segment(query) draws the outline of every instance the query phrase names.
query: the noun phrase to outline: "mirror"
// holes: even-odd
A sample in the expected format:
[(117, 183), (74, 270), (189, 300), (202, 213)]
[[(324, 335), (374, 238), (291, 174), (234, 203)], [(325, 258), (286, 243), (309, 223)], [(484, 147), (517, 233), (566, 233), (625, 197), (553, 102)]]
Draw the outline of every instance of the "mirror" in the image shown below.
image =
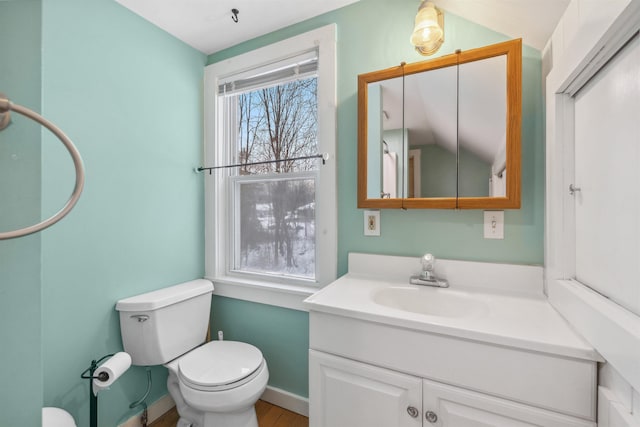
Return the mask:
[(412, 64), (405, 64), (385, 70), (359, 75), (358, 80), (358, 207), (375, 208), (460, 208), (465, 209), (520, 208), (521, 54), (521, 40), (515, 40)]

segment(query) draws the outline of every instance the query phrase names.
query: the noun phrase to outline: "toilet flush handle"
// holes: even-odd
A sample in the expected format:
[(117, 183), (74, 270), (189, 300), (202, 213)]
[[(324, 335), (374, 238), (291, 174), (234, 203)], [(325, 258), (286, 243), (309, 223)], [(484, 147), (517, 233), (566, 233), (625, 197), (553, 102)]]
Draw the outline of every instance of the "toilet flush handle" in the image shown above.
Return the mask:
[(137, 319), (138, 322), (143, 322), (148, 320), (149, 318), (149, 316), (148, 315), (140, 314), (130, 315), (131, 318)]

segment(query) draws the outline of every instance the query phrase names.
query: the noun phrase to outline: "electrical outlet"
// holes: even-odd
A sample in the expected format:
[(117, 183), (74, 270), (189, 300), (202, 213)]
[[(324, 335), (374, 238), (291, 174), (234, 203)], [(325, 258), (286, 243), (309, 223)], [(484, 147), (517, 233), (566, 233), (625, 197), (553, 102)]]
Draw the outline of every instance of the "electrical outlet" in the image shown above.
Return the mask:
[(484, 239), (504, 239), (504, 211), (484, 211)]
[(364, 211), (364, 236), (380, 236), (380, 211), (372, 211), (366, 210), (368, 211)]

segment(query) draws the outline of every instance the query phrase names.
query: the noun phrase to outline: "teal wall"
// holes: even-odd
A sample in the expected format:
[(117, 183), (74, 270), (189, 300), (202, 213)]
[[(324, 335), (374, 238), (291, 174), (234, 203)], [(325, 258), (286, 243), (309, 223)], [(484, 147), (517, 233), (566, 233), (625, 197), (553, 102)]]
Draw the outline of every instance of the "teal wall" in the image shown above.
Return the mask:
[[(428, 251), (439, 257), (467, 260), (533, 264), (543, 264), (544, 162), (544, 139), (540, 52), (525, 45), (523, 50), (522, 205), (522, 209), (505, 211), (505, 240), (483, 240), (483, 211), (421, 210), (386, 210), (381, 213), (381, 237), (364, 237), (362, 231), (363, 214), (356, 206), (357, 175), (356, 160), (357, 134), (357, 75), (406, 62), (415, 62), (425, 59), (414, 51), (408, 40), (417, 8), (417, 1), (362, 0), (357, 3), (236, 46), (210, 56), (207, 63), (214, 63), (330, 23), (336, 23), (338, 35), (337, 50), (338, 184), (338, 275), (345, 274), (347, 267), (347, 254), (352, 251), (411, 256), (418, 256)], [(437, 55), (448, 54), (459, 48), (464, 50), (507, 40), (507, 37), (453, 15), (445, 14), (445, 42)], [(291, 323), (284, 331), (274, 329), (283, 309), (275, 307), (266, 307), (260, 325), (248, 326), (244, 333), (248, 340), (277, 341), (280, 336), (304, 336), (308, 322)], [(307, 355), (294, 359), (284, 347), (270, 358), (289, 361), (287, 369), (271, 369), (271, 385), (284, 383), (292, 367), (297, 371), (306, 369)], [(225, 304), (232, 305), (239, 312), (251, 312), (253, 304), (221, 299), (214, 305), (222, 313), (230, 313)], [(306, 337), (296, 342), (289, 338), (287, 348), (304, 349), (308, 341)], [(306, 376), (297, 379), (296, 389), (305, 389), (308, 380)], [(214, 325), (221, 313), (214, 313)]]
[(491, 174), (491, 165), (485, 162), (475, 154), (460, 145), (459, 150), (459, 176), (458, 193), (459, 197), (478, 197), (489, 196), (489, 182)]
[(225, 339), (248, 342), (257, 346), (262, 352), (267, 362), (270, 373), (269, 385), (303, 396), (308, 396), (307, 354), (309, 345), (308, 330), (308, 313), (300, 311), (280, 308), (230, 298), (214, 297), (212, 307), (213, 320), (212, 325), (212, 335), (216, 337), (216, 331), (223, 330)]
[[(457, 155), (441, 146), (436, 144), (411, 146), (411, 149), (419, 149), (421, 162), (421, 197), (456, 197), (456, 184), (458, 188), (458, 196), (463, 197), (481, 197), (489, 195), (489, 179), (491, 171), (491, 166), (483, 161), (476, 155), (463, 147), (459, 147)], [(456, 178), (456, 161), (459, 161), (460, 169)]]
[[(89, 417), (88, 382), (79, 376), (93, 359), (122, 349), (118, 318), (113, 306), (118, 299), (203, 276), (203, 177), (194, 173), (193, 168), (201, 163), (202, 115), (202, 81), (205, 56), (165, 33), (111, 0), (43, 0), (42, 113), (61, 127), (77, 145), (86, 165), (86, 186), (78, 205), (63, 221), (42, 233), (42, 332), (44, 404), (66, 408), (75, 418), (79, 426), (87, 426)], [(51, 135), (44, 135), (42, 143), (42, 214), (48, 215), (58, 209), (68, 197), (73, 185), (73, 168), (67, 152)], [(133, 414), (127, 406), (142, 395), (146, 388), (145, 368), (134, 367), (99, 397), (99, 425), (114, 426)], [(154, 385), (149, 404), (166, 393), (166, 368), (153, 368)]]
[[(41, 308), (40, 251), (41, 235), (36, 234), (24, 238), (0, 241), (0, 385), (0, 426), (39, 426), (42, 401)], [(39, 221), (40, 207), (40, 127), (28, 119), (13, 113), (13, 124), (0, 133), (0, 232), (21, 228)], [(40, 112), (40, 59), (41, 43), (40, 30), (42, 6), (40, 0), (26, 1), (0, 1), (0, 90), (17, 104)]]
[(415, 147), (421, 150), (421, 193), (423, 197), (456, 197), (456, 154), (436, 144), (429, 144)]

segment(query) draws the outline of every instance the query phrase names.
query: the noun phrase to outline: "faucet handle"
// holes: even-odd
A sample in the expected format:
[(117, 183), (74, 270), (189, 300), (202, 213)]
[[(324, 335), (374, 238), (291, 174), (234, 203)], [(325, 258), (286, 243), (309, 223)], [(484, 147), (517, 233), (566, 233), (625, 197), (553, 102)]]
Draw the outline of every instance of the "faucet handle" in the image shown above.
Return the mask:
[(410, 277), (409, 283), (415, 285), (419, 285), (440, 287), (445, 288), (450, 286), (447, 280), (437, 278), (434, 273), (434, 267), (436, 259), (432, 254), (428, 253), (421, 257), (420, 261), (422, 266), (422, 272), (418, 275), (414, 275)]
[(421, 262), (423, 271), (432, 271), (434, 270), (435, 258), (432, 254), (428, 253), (421, 258)]

